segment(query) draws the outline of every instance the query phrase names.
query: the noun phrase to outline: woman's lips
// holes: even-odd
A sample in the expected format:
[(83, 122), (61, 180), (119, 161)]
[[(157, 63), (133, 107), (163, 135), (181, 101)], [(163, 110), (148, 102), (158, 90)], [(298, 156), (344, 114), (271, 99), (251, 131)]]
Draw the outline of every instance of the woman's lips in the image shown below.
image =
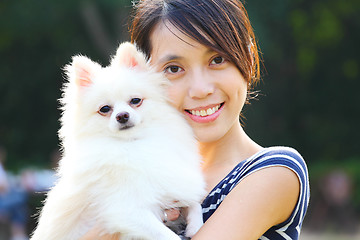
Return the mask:
[(205, 108), (197, 109), (187, 109), (185, 110), (185, 114), (191, 119), (196, 122), (201, 123), (206, 123), (214, 121), (218, 118), (223, 108), (224, 104), (225, 103), (222, 103), (215, 106)]

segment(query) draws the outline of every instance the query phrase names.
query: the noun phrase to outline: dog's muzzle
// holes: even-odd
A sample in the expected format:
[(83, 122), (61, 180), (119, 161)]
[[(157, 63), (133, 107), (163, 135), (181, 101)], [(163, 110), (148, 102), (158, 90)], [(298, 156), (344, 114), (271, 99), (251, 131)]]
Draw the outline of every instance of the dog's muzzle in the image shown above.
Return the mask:
[(127, 112), (121, 112), (116, 115), (116, 120), (120, 125), (120, 130), (123, 130), (128, 129), (134, 126), (134, 124), (129, 121), (130, 117), (130, 114)]

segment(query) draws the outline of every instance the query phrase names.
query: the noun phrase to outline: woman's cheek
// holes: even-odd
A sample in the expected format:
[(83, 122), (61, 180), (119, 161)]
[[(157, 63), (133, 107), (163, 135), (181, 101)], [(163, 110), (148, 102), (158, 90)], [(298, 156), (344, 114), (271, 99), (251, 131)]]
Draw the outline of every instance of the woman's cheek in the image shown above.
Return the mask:
[(175, 108), (181, 111), (183, 111), (180, 109), (181, 95), (181, 88), (177, 87), (177, 84), (174, 84), (172, 81), (169, 87), (168, 86), (168, 91), (167, 91), (170, 102)]

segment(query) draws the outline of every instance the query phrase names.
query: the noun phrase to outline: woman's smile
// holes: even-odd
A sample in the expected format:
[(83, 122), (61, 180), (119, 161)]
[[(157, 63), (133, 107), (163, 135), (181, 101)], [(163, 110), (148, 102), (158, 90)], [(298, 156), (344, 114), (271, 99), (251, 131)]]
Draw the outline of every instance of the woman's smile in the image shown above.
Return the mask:
[(221, 103), (221, 104), (206, 106), (208, 107), (204, 107), (189, 109), (185, 109), (185, 114), (191, 119), (196, 122), (201, 123), (206, 123), (215, 121), (220, 115), (224, 105), (224, 103)]

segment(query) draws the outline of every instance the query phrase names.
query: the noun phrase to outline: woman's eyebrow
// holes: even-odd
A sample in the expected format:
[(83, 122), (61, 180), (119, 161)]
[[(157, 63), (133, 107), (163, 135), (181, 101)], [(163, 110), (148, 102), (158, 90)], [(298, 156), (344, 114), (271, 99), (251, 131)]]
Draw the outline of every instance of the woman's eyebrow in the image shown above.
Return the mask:
[(209, 48), (208, 50), (207, 48), (207, 52), (206, 50), (205, 55), (209, 55), (218, 54), (218, 52), (214, 50)]
[(183, 59), (183, 57), (176, 55), (170, 54), (172, 55), (167, 55), (161, 58), (160, 59), (159, 61), (160, 63), (173, 61), (175, 60), (179, 60)]

